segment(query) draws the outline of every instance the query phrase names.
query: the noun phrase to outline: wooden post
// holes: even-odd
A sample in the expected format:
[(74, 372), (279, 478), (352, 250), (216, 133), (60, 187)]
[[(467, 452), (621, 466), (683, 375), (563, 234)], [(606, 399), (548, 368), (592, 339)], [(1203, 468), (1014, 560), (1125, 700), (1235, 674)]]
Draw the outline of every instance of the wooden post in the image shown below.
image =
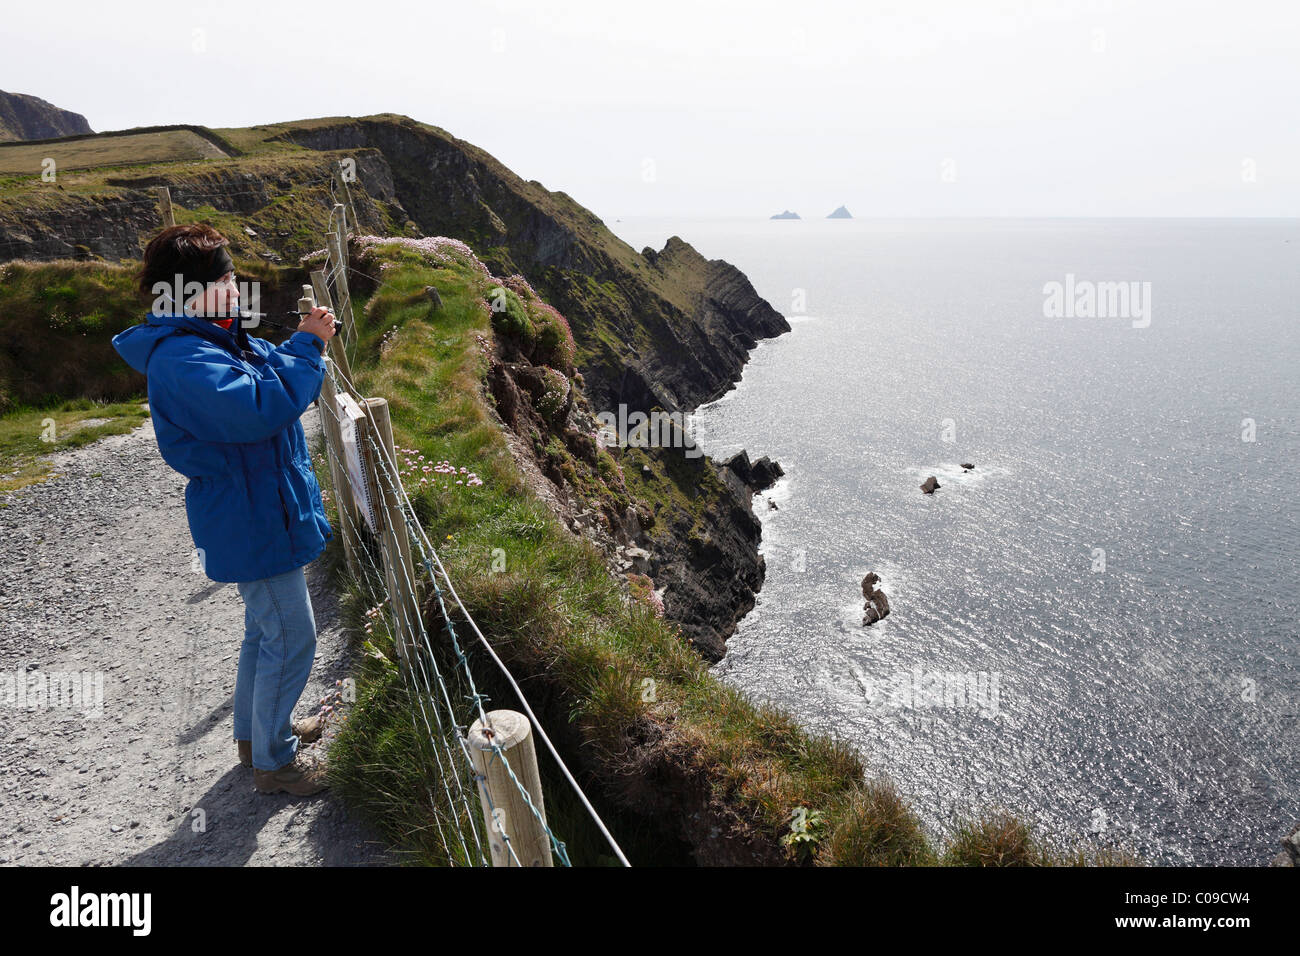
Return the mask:
[(322, 415), (329, 452), (327, 456), (336, 497), (345, 557), (350, 572), (358, 579), (361, 575), (359, 556), (360, 544), (354, 498), (346, 465), (342, 458), (343, 446), (339, 417), (343, 412), (332, 382), (328, 380), (324, 384), (318, 401), (322, 403)]
[[(353, 231), (359, 231), (359, 225), (349, 186), (342, 173), (342, 160), (335, 160), (332, 165), (333, 179), (336, 196), (345, 198), (347, 207), (351, 217)], [(344, 231), (346, 236), (346, 228)]]
[[(352, 375), (349, 361), (340, 336), (335, 334), (329, 341), (328, 352), (342, 374), (345, 383), (353, 383)], [(310, 274), (316, 302), (333, 311), (333, 306), (324, 270), (315, 270)]]
[(155, 187), (158, 195), (158, 205), (159, 211), (162, 221), (164, 227), (175, 226), (175, 220), (171, 201), (169, 187), (165, 186)]
[[(349, 483), (347, 470), (343, 460), (343, 446), (339, 417), (342, 413), (334, 388), (333, 381), (327, 373), (317, 400), (320, 407), (322, 423), (327, 449), (326, 455), (340, 524), (346, 563), (354, 577), (360, 577), (359, 548), (354, 501)], [(303, 285), (303, 297), (298, 300), (298, 308), (300, 312), (308, 311), (317, 305), (310, 285)]]
[(399, 645), (404, 645), (403, 658), (413, 662), (419, 638), (420, 601), (405, 515), (400, 496), (392, 484), (401, 482), (387, 401), (383, 398), (366, 398), (364, 404), (371, 425), (370, 434), (374, 439), (372, 449), (383, 456), (383, 462), (372, 461), (368, 467), (372, 467), (377, 491), (375, 506), (383, 518), (384, 532), (381, 538), (384, 562), (392, 602), (391, 607), (399, 628)]
[[(528, 718), (523, 714), (508, 710), (496, 710), (487, 713), (487, 726), (477, 719), (468, 731), (467, 740), (478, 780), (483, 813), (489, 836), (493, 867), (548, 867), (553, 866), (551, 843), (543, 824), (545, 815), (534, 740)], [(538, 820), (508, 772), (504, 762), (493, 750), (493, 743), (503, 751), (516, 778), (527, 791), (542, 820)], [(514, 852), (512, 856), (505, 843), (506, 835)]]
[(347, 276), (349, 250), (346, 233), (341, 222), (343, 206), (336, 203), (335, 210), (339, 215), (336, 219), (336, 229), (327, 235), (327, 240), (334, 258), (339, 265), (335, 284), (341, 299), (340, 307), (342, 311), (338, 316), (343, 322), (342, 333), (345, 341), (353, 341), (355, 337), (355, 327)]

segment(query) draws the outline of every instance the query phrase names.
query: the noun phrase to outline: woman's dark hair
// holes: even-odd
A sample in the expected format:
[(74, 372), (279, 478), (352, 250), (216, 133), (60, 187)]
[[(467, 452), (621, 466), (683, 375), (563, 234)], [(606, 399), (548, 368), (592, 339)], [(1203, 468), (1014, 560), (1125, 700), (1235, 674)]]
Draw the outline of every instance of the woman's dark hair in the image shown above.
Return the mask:
[(166, 227), (149, 242), (144, 252), (142, 265), (137, 275), (138, 289), (146, 295), (152, 294), (155, 283), (162, 282), (170, 286), (178, 275), (202, 274), (210, 268), (219, 248), (228, 244), (229, 240), (204, 222)]

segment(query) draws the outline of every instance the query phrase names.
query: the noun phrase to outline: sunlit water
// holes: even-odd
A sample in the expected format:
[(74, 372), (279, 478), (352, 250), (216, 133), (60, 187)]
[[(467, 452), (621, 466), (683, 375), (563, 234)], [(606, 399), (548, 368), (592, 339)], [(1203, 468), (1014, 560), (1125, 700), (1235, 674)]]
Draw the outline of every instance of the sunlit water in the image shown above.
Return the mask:
[[(750, 221), (640, 219), (610, 223), (637, 250), (677, 233), (707, 256), (733, 262), (793, 325), (793, 331), (756, 349), (739, 386), (697, 416), (704, 445), (716, 458), (742, 448), (780, 460), (788, 476), (755, 506), (762, 519), (768, 575), (757, 609), (743, 621), (716, 673), (726, 681), (791, 710), (812, 730), (834, 731), (859, 746), (871, 770), (893, 778), (933, 833), (943, 834), (961, 813), (1000, 805), (1020, 812), (1049, 833), (1131, 845), (1153, 862), (1172, 864), (1266, 863), (1300, 815), (1297, 485), (1300, 480), (1300, 223), (1294, 220)], [(1047, 318), (1043, 285), (1075, 280), (1151, 282), (1150, 325), (1133, 318)], [(899, 691), (947, 674), (983, 676), (983, 693), (939, 703)], [(860, 580), (869, 569), (880, 574), (893, 614), (872, 628), (861, 627)], [(929, 473), (943, 486), (932, 498), (918, 489)]]

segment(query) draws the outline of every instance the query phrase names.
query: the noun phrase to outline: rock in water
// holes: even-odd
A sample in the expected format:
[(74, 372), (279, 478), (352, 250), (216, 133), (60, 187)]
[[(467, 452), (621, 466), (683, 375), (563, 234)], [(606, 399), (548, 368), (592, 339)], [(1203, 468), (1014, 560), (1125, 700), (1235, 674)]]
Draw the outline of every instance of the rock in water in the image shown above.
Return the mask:
[(763, 491), (775, 484), (778, 479), (785, 474), (779, 463), (773, 462), (769, 457), (765, 456), (752, 463), (752, 486), (755, 491)]
[(890, 613), (889, 601), (883, 591), (874, 587), (880, 580), (879, 576), (873, 572), (869, 572), (862, 580), (862, 591), (865, 598), (863, 625), (869, 626), (882, 619)]
[(974, 470), (975, 466), (970, 463), (963, 463), (959, 466), (968, 471)]
[(1300, 866), (1300, 825), (1297, 825), (1281, 842), (1283, 849), (1271, 862), (1271, 866), (1286, 866), (1293, 867)]
[(761, 492), (771, 487), (784, 473), (780, 465), (765, 456), (751, 463), (746, 451), (742, 450), (734, 455), (723, 464), (754, 492)]
[(934, 475), (932, 475), (927, 477), (920, 487), (924, 494), (933, 494), (933, 492), (941, 487)]

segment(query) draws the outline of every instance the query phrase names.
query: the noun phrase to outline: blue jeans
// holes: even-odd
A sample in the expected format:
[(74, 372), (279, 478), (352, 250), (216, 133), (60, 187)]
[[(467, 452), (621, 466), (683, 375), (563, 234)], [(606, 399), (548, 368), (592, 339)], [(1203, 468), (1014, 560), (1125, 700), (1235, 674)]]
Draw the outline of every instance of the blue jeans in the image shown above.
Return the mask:
[(240, 651), (234, 699), (234, 739), (251, 741), (253, 768), (272, 771), (294, 761), (300, 740), (292, 731), (292, 711), (307, 683), (316, 648), (316, 626), (306, 583), (304, 566), (283, 574), (236, 585), (245, 603), (245, 635)]

